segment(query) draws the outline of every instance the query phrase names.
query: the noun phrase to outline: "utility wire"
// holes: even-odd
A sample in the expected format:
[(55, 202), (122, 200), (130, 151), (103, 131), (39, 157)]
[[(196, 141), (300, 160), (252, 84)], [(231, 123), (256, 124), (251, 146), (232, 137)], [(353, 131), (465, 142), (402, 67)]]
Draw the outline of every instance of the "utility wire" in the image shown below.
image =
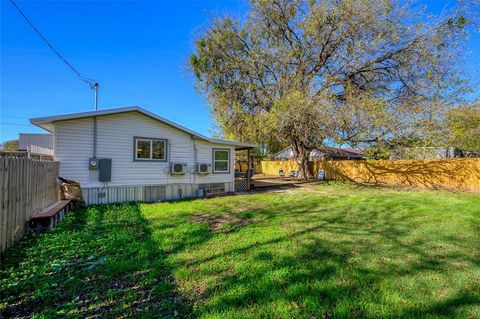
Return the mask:
[(3, 114), (0, 114), (0, 117), (6, 117), (20, 119), (27, 119), (27, 120), (30, 118), (16, 116)]
[(32, 124), (23, 124), (11, 123), (1, 122), (0, 124), (3, 125), (19, 126), (32, 126)]
[(59, 53), (53, 46), (40, 32), (30, 20), (26, 16), (15, 2), (14, 0), (9, 0), (27, 22), (32, 28), (34, 31), (47, 45), (57, 56), (60, 59), (76, 74), (79, 79), (88, 84), (92, 88), (90, 89), (94, 89), (96, 82), (95, 80), (82, 76), (78, 70)]

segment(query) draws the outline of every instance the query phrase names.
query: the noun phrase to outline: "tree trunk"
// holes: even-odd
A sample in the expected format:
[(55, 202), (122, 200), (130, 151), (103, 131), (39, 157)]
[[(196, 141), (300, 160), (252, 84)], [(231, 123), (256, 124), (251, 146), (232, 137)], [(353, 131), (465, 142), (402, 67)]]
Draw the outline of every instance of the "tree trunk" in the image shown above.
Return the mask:
[(294, 142), (292, 145), (293, 152), (294, 158), (298, 166), (299, 174), (298, 178), (305, 179), (312, 179), (313, 177), (308, 165), (309, 159), (309, 157), (311, 150), (299, 144)]

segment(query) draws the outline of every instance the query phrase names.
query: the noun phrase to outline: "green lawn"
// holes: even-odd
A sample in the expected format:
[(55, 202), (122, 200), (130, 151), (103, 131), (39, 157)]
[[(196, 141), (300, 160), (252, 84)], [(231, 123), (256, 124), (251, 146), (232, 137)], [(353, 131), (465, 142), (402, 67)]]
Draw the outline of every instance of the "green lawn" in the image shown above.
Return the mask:
[(74, 212), (54, 231), (30, 237), (6, 252), (0, 268), (0, 317), (31, 316), (36, 318), (97, 316), (109, 317), (296, 318), (383, 318), (387, 317), (416, 318), (480, 318), (480, 195), (471, 194), (358, 186), (344, 183), (331, 183), (278, 192), (225, 197), (205, 200), (189, 200), (173, 203), (115, 205), (94, 207)]

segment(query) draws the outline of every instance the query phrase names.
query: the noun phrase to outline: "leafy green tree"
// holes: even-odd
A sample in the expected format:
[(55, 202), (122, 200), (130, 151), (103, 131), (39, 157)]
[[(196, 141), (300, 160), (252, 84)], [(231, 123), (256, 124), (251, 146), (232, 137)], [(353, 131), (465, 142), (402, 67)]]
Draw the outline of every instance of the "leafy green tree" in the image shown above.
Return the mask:
[(480, 104), (478, 103), (470, 107), (463, 106), (456, 108), (450, 110), (446, 117), (446, 121), (450, 136), (449, 142), (451, 146), (473, 151), (480, 151)]
[(17, 139), (15, 140), (9, 140), (2, 143), (1, 148), (4, 151), (18, 151), (19, 149), (19, 140)]
[(414, 132), (432, 130), (443, 111), (439, 107), (449, 104), (462, 94), (464, 83), (456, 67), (471, 19), (468, 12), (474, 12), (473, 4), (463, 3), (447, 14), (436, 17), (429, 16), (423, 7), (408, 2), (385, 0), (360, 1), (356, 0), (251, 0), (249, 17), (241, 21), (231, 17), (219, 17), (196, 39), (196, 52), (190, 56), (191, 69), (196, 77), (198, 89), (206, 94), (211, 104), (211, 111), (225, 136), (267, 145), (291, 145), (302, 177), (311, 177), (306, 164), (309, 151), (328, 140), (341, 144), (361, 145), (396, 138)]

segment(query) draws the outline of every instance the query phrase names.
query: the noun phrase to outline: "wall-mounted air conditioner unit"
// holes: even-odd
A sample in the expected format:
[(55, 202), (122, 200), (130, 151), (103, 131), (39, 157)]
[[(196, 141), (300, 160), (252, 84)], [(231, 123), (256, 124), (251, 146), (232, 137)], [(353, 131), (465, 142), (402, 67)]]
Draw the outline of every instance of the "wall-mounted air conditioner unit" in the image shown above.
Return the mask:
[(170, 170), (171, 175), (183, 175), (187, 173), (187, 166), (189, 166), (185, 163), (171, 163)]
[(210, 173), (211, 171), (211, 164), (207, 163), (197, 163), (196, 168), (196, 173), (200, 175), (206, 175)]

